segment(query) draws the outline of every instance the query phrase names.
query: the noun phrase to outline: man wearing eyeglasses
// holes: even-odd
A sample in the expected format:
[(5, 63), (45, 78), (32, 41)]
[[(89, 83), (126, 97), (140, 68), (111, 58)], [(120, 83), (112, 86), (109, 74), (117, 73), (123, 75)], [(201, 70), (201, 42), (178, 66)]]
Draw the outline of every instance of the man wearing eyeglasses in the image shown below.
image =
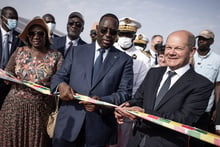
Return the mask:
[(53, 43), (52, 48), (59, 51), (63, 54), (64, 58), (66, 57), (68, 51), (72, 49), (73, 46), (76, 46), (86, 44), (86, 42), (82, 40), (80, 36), (81, 32), (83, 32), (84, 26), (84, 19), (82, 14), (78, 12), (73, 12), (69, 15), (67, 23), (67, 35), (62, 37), (55, 38), (53, 39)]
[(97, 27), (97, 40), (95, 43), (78, 46), (69, 51), (61, 68), (53, 77), (51, 80), (51, 91), (54, 92), (58, 91), (60, 93), (60, 97), (63, 101), (61, 105), (57, 119), (53, 140), (53, 147), (104, 147), (107, 145), (112, 145), (117, 143), (117, 124), (114, 115), (114, 108), (109, 108), (83, 101), (78, 101), (73, 97), (77, 93), (82, 94), (92, 98), (118, 105), (131, 98), (133, 81), (133, 69), (132, 71), (133, 62), (131, 57), (115, 48), (113, 45), (117, 37), (119, 22), (118, 18), (113, 14), (108, 13), (102, 16)]
[[(15, 30), (16, 26), (17, 28), (18, 16), (16, 9), (12, 7), (8, 6), (7, 6), (3, 8), (1, 12), (1, 18), (0, 37), (0, 68), (4, 69), (10, 57), (17, 47), (21, 45), (20, 41), (17, 36), (20, 34)], [(8, 92), (10, 88), (9, 86), (5, 85), (3, 81), (0, 78), (0, 109), (4, 99)]]

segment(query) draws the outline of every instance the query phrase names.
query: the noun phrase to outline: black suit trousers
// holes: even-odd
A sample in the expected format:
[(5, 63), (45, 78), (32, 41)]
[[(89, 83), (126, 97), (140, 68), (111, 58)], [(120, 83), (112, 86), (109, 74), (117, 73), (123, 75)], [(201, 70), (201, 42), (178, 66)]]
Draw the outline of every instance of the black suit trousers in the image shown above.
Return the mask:
[(11, 86), (5, 84), (1, 78), (0, 81), (0, 110), (4, 101), (5, 99), (5, 98), (7, 95), (9, 91)]

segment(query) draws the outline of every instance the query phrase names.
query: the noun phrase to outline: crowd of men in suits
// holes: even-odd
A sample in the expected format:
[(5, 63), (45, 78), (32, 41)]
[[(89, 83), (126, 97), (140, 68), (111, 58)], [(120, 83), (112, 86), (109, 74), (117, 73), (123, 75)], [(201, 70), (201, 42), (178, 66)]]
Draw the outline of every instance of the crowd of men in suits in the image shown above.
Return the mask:
[[(188, 125), (199, 127), (209, 131), (209, 127), (211, 122), (216, 120), (216, 133), (220, 134), (220, 113), (218, 108), (220, 104), (218, 100), (220, 95), (220, 65), (219, 56), (209, 49), (214, 42), (214, 33), (208, 29), (200, 32), (198, 36), (194, 36), (191, 32), (184, 30), (178, 30), (168, 35), (165, 45), (163, 45), (163, 36), (159, 35), (154, 35), (151, 40), (150, 50), (146, 49), (149, 41), (144, 34), (136, 34), (141, 25), (139, 22), (132, 18), (126, 17), (119, 19), (114, 14), (108, 13), (103, 15), (91, 33), (97, 37), (88, 45), (80, 36), (84, 29), (85, 20), (82, 14), (78, 12), (73, 12), (68, 16), (67, 27), (67, 35), (60, 37), (56, 36), (53, 32), (56, 23), (54, 15), (46, 14), (42, 17), (47, 24), (51, 32), (52, 49), (60, 51), (65, 59), (61, 69), (55, 74), (51, 80), (51, 91), (56, 94), (58, 91), (62, 102), (60, 106), (53, 141), (53, 147), (79, 147), (83, 146), (92, 147), (119, 146), (142, 147), (146, 146), (151, 147), (181, 147), (185, 147), (189, 145), (189, 137), (184, 135), (141, 119), (137, 119), (134, 115), (127, 113), (127, 110), (144, 112), (182, 123)], [(16, 48), (24, 44), (17, 37), (19, 33), (15, 31), (16, 24), (18, 20), (18, 15), (16, 10), (12, 7), (3, 7), (1, 14), (0, 47), (0, 68), (4, 69), (10, 56)], [(88, 102), (79, 102), (73, 98), (76, 92), (93, 98), (121, 106), (115, 110), (115, 109), (93, 104)], [(6, 95), (10, 87), (6, 86), (2, 80), (0, 80), (0, 107), (3, 102)], [(166, 66), (158, 66), (158, 50), (163, 50), (163, 58)], [(202, 142), (191, 139), (191, 146), (207, 146)], [(196, 37), (198, 40), (198, 48), (196, 51)], [(9, 44), (5, 45), (6, 36), (10, 37), (6, 39)], [(156, 44), (162, 45), (157, 49)], [(98, 71), (95, 72), (97, 65)]]

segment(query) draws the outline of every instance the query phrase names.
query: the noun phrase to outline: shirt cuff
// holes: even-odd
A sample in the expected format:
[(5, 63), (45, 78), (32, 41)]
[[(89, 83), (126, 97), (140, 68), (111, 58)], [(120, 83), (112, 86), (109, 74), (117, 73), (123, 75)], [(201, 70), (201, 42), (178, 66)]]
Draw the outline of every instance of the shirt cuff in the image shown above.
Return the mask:
[(58, 89), (60, 85), (61, 84), (65, 82), (62, 82), (58, 84), (54, 92), (53, 93), (53, 94), (58, 95), (59, 95), (59, 93)]
[(220, 125), (216, 125), (215, 128), (215, 130), (220, 130)]

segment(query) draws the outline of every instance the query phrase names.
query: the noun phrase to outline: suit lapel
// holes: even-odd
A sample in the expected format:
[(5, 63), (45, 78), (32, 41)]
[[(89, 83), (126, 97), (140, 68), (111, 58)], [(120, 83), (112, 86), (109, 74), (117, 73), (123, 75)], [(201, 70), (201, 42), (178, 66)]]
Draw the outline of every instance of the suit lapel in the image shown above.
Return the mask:
[(103, 64), (101, 70), (100, 68), (100, 73), (101, 73), (98, 78), (96, 82), (94, 83), (93, 88), (101, 81), (108, 72), (114, 65), (117, 60), (119, 59), (119, 55), (118, 54), (117, 49), (116, 49), (113, 47), (112, 46), (109, 50), (108, 55), (107, 55), (105, 60)]
[(61, 36), (63, 37), (60, 37), (56, 40), (55, 38), (53, 41), (55, 45), (51, 45), (53, 46), (53, 49), (55, 49), (62, 53), (63, 57), (64, 55), (66, 40), (66, 36)]
[(94, 62), (95, 50), (95, 45), (94, 43), (92, 44), (87, 44), (90, 45), (86, 48), (84, 54), (85, 54), (84, 58), (85, 56), (85, 65), (84, 63), (85, 67), (87, 81), (91, 87), (92, 85), (92, 75)]
[(87, 43), (85, 42), (80, 38), (79, 37), (78, 45), (83, 45)]
[(0, 28), (0, 61), (1, 63), (2, 55), (2, 33)]
[(161, 100), (156, 109), (157, 110), (168, 101), (172, 99), (173, 98), (175, 98), (175, 95), (180, 92), (182, 92), (183, 86), (185, 87), (185, 86), (190, 84), (189, 82), (191, 81), (193, 77), (191, 76), (193, 72), (193, 69), (192, 68), (189, 70), (177, 81), (176, 82), (170, 89), (166, 94), (162, 100)]
[(13, 36), (12, 40), (11, 49), (10, 56), (14, 51), (14, 49), (15, 51), (18, 46), (18, 41), (19, 41), (18, 37), (18, 33), (14, 31), (13, 32)]
[(148, 106), (152, 108), (150, 109), (154, 109), (154, 105), (156, 100), (157, 92), (160, 85), (160, 83), (162, 79), (164, 72), (166, 71), (167, 67), (161, 67), (160, 66), (161, 70), (155, 72), (158, 72), (154, 74), (154, 76), (157, 75), (159, 76), (155, 77), (156, 81), (155, 83), (157, 83), (153, 86), (152, 87), (152, 92), (153, 90), (152, 98)]

